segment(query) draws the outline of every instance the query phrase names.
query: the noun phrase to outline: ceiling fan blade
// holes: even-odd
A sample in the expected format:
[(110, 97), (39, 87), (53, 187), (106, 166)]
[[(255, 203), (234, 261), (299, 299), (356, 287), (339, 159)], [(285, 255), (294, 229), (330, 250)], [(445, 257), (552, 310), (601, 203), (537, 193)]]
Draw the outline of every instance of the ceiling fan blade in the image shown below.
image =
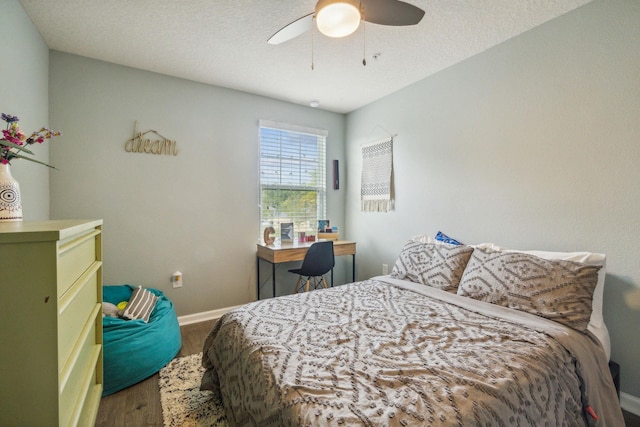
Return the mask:
[(415, 6), (405, 2), (397, 0), (362, 0), (362, 6), (364, 14), (364, 21), (376, 24), (394, 26), (405, 26), (418, 24), (424, 16), (425, 11)]
[(277, 45), (292, 39), (311, 29), (313, 22), (313, 17), (314, 13), (313, 12), (288, 24), (279, 30), (269, 38), (267, 42), (273, 45)]

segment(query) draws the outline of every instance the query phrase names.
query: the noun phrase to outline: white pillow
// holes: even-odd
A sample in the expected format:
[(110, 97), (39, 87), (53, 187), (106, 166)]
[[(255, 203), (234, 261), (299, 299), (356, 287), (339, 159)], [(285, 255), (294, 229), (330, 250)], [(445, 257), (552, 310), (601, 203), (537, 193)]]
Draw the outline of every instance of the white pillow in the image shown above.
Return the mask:
[(428, 235), (420, 234), (421, 235), (416, 235), (411, 238), (411, 240), (417, 242), (422, 243), (426, 243), (428, 244), (437, 242), (434, 238)]

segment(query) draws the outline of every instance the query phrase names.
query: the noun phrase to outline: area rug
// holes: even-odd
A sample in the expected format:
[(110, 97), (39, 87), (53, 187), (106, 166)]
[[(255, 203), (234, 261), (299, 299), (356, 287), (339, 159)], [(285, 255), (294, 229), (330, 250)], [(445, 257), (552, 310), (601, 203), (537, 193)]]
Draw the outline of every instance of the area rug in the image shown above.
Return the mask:
[(200, 381), (205, 369), (201, 366), (202, 352), (184, 357), (174, 359), (159, 372), (159, 383), (164, 427), (228, 427), (220, 396), (210, 391), (200, 391)]

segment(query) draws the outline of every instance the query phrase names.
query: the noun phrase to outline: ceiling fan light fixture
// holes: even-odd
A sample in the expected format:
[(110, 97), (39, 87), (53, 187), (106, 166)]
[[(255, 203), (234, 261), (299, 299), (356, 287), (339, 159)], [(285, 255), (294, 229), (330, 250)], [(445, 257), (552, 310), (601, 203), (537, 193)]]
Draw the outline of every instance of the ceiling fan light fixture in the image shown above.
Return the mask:
[(338, 38), (347, 36), (355, 32), (360, 23), (361, 17), (358, 2), (357, 0), (319, 0), (316, 6), (315, 18), (317, 26), (320, 32), (330, 37)]

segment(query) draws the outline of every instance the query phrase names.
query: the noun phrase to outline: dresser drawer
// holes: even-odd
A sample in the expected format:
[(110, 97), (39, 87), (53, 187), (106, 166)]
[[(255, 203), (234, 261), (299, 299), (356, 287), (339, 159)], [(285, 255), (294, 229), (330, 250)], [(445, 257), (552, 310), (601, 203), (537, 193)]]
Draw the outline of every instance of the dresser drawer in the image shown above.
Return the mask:
[(88, 391), (96, 384), (96, 374), (97, 364), (101, 349), (100, 345), (95, 343), (94, 339), (96, 330), (94, 324), (91, 329), (87, 340), (83, 342), (78, 356), (67, 377), (62, 379), (60, 392), (59, 423), (60, 426), (72, 426), (76, 425), (85, 405)]
[[(58, 334), (58, 370), (61, 371), (71, 353), (78, 344), (81, 332), (88, 322), (96, 321), (90, 317), (95, 308), (98, 303), (98, 284), (97, 273), (99, 266), (99, 262), (94, 262), (93, 267), (86, 274), (82, 275), (79, 279), (59, 301)], [(91, 337), (95, 342), (95, 334)]]
[(91, 379), (90, 386), (80, 413), (79, 418), (78, 426), (94, 426), (100, 404), (101, 396), (103, 389), (101, 382), (98, 380), (95, 374)]
[(96, 259), (96, 236), (100, 234), (100, 230), (92, 230), (88, 232), (60, 242), (58, 253), (58, 296), (62, 296), (77, 279)]

